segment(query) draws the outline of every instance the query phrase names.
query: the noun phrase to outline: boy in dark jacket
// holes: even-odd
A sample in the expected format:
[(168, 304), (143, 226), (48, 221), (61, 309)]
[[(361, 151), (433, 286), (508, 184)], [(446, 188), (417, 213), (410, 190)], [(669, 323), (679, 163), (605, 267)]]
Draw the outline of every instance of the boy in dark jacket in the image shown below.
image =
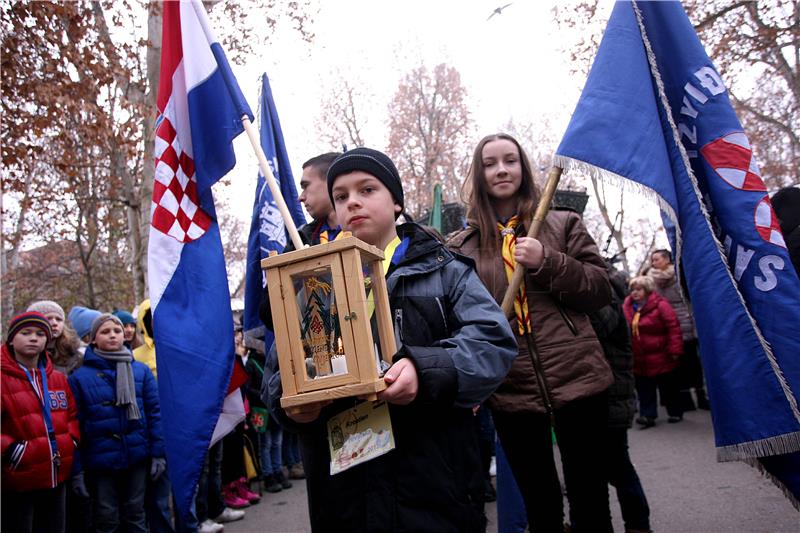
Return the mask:
[(156, 383), (152, 373), (146, 365), (134, 360), (131, 351), (124, 346), (124, 334), (122, 322), (115, 315), (103, 314), (94, 320), (89, 334), (91, 343), (87, 346), (83, 366), (70, 375), (69, 382), (76, 399), (83, 438), (80, 457), (94, 505), (94, 528), (99, 533), (119, 531), (121, 524), (128, 531), (146, 531), (144, 504), (147, 475), (155, 480), (164, 473), (166, 466), (164, 445), (160, 422), (160, 410)]
[[(268, 378), (268, 408), (282, 424), (299, 431), (307, 478), (311, 524), (314, 531), (484, 531), (482, 470), (472, 420), (472, 408), (487, 398), (504, 377), (516, 355), (516, 342), (503, 313), (479, 280), (471, 264), (445, 249), (442, 243), (417, 224), (394, 225), (403, 208), (403, 190), (397, 170), (387, 155), (362, 147), (339, 156), (328, 171), (328, 191), (343, 229), (387, 252), (386, 275), (390, 304), (400, 345), (384, 378), (388, 387), (377, 396), (387, 403), (396, 448), (381, 456), (331, 476), (326, 422), (333, 416), (351, 408), (359, 401), (352, 398), (304, 406), (289, 418), (280, 406), (281, 386), (278, 371)], [(273, 351), (267, 364), (276, 362)]]
[(55, 370), (44, 349), (51, 338), (51, 331), (48, 319), (39, 312), (27, 312), (13, 318), (9, 323), (7, 341), (2, 345), (2, 357), (0, 363), (2, 403), (2, 530), (24, 533), (36, 531), (65, 531), (65, 482), (70, 474), (79, 434), (76, 407), (65, 375)]

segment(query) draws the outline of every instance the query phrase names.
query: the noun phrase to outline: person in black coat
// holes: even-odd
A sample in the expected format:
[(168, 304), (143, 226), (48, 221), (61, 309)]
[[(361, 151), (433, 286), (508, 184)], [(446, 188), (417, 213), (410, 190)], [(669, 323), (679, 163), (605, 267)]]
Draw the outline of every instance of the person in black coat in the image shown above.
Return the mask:
[(772, 197), (771, 202), (774, 210), (779, 220), (781, 230), (792, 262), (796, 271), (800, 276), (800, 188), (796, 187), (786, 187), (781, 189)]
[(623, 273), (608, 264), (609, 278), (612, 288), (612, 303), (589, 315), (592, 324), (614, 375), (614, 382), (608, 390), (608, 426), (605, 438), (606, 456), (608, 468), (608, 482), (616, 489), (626, 532), (633, 533), (650, 531), (649, 514), (649, 506), (639, 478), (629, 456), (627, 431), (631, 426), (635, 412), (634, 393), (633, 360), (628, 327), (622, 308), (622, 303), (626, 295), (627, 281)]

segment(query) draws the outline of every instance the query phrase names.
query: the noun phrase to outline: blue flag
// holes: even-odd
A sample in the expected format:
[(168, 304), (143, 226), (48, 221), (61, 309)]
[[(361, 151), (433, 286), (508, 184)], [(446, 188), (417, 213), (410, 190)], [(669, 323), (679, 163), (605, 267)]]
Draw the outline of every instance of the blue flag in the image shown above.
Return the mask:
[(198, 0), (163, 3), (162, 51), (155, 148), (155, 163), (148, 256), (148, 274), (160, 398), (168, 467), (178, 512), (184, 520), (188, 520), (207, 450), (225, 398), (234, 362), (233, 319), (230, 304), (225, 260), (210, 187), (236, 165), (232, 140), (243, 131), (242, 116), (252, 114), (233, 76), (221, 47), (210, 31), (203, 5)]
[[(273, 249), (279, 253), (283, 250), (287, 242), (286, 228), (275, 201), (263, 175), (259, 172), (255, 193), (255, 197), (248, 243), (245, 288), (245, 302), (243, 320), (244, 336), (248, 346), (254, 347), (266, 353), (273, 341), (272, 333), (265, 328), (259, 317), (259, 307), (265, 295), (265, 279), (260, 263)], [(260, 139), (263, 150), (274, 176), (279, 183), (282, 195), (289, 209), (295, 225), (299, 227), (305, 223), (284, 141), (281, 127), (267, 75), (263, 73), (260, 106)]]
[(693, 308), (712, 411), (718, 460), (745, 460), (766, 472), (800, 509), (800, 413), (797, 400), (800, 385), (800, 281), (793, 268), (749, 142), (732, 107), (724, 83), (703, 48), (680, 2), (618, 2), (615, 6), (588, 80), (555, 158), (556, 164), (643, 191), (656, 201), (673, 224), (676, 262), (684, 273)]

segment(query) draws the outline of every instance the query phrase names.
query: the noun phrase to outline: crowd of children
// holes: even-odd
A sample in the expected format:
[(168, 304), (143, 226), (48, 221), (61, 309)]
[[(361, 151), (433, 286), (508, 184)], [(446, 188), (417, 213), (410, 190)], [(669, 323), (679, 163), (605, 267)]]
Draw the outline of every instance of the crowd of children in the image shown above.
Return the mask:
[[(204, 484), (196, 498), (194, 517), (188, 524), (176, 519), (173, 510), (156, 381), (157, 373), (149, 299), (137, 306), (137, 316), (120, 309), (108, 314), (76, 305), (67, 316), (58, 302), (38, 300), (9, 322), (0, 360), (2, 379), (2, 530), (18, 532), (135, 532), (168, 533), (179, 531), (220, 532), (224, 523), (244, 518), (242, 509), (260, 501), (262, 479), (266, 490), (272, 493), (292, 486), (287, 477), (302, 479), (304, 475), (298, 452), (290, 440), (282, 447), (280, 426), (266, 423), (268, 416), (262, 402), (251, 410), (247, 422), (208, 452)], [(271, 426), (274, 446), (254, 439), (255, 445), (245, 454), (242, 432), (259, 427)], [(263, 356), (250, 349), (248, 367), (263, 368)], [(248, 387), (258, 392), (262, 377), (253, 373)], [(271, 462), (262, 461), (261, 447), (269, 450)], [(247, 469), (240, 458), (247, 455), (254, 459)], [(294, 459), (284, 466), (283, 455)]]

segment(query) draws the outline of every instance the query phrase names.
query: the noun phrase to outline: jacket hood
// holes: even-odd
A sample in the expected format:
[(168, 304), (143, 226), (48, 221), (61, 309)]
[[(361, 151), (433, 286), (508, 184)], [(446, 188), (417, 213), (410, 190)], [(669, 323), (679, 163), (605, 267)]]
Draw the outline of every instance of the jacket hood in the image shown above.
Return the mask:
[(404, 272), (408, 274), (427, 272), (442, 266), (455, 258), (454, 254), (444, 246), (444, 244), (434, 232), (416, 223), (404, 223), (396, 228), (398, 235), (401, 239), (410, 238), (408, 249), (398, 268), (403, 268)]
[[(138, 305), (137, 322), (137, 326), (141, 332), (144, 343), (150, 348), (154, 348), (154, 340), (148, 333), (144, 325), (144, 319), (147, 313), (151, 311), (150, 299), (145, 299)], [(152, 313), (151, 315), (151, 326), (152, 324)]]
[[(2, 353), (0, 356), (0, 368), (2, 373), (12, 375), (21, 379), (27, 379), (25, 373), (19, 365), (6, 344), (2, 344)], [(53, 368), (51, 360), (46, 351), (40, 353), (39, 365), (44, 357), (45, 365), (45, 372), (47, 376), (51, 375)]]

